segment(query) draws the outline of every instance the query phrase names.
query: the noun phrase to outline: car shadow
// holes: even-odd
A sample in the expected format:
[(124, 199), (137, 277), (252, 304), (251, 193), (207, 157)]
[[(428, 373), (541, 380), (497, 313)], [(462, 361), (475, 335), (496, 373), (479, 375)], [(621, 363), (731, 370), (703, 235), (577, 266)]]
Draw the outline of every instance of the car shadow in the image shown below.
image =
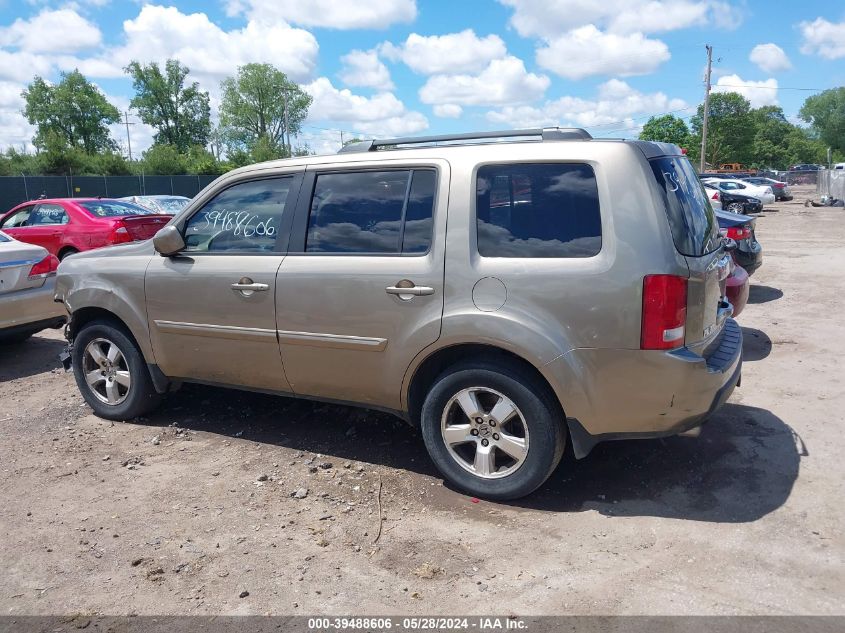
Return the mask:
[[(700, 438), (672, 437), (664, 439), (610, 442), (598, 445), (586, 459), (575, 460), (569, 448), (560, 466), (547, 483), (529, 497), (506, 504), (512, 507), (553, 512), (576, 512), (594, 510), (610, 516), (654, 516), (713, 522), (751, 522), (775, 510), (787, 500), (799, 470), (799, 456), (793, 431), (783, 421), (765, 409), (729, 404), (722, 408), (705, 427)], [(387, 413), (302, 400), (186, 384), (181, 391), (170, 396), (161, 409), (140, 423), (175, 426), (317, 454), (337, 466), (347, 460), (401, 469), (441, 480), (427, 454), (419, 433), (404, 422)], [(465, 502), (466, 496), (454, 490), (438, 497), (436, 502), (447, 506)]]
[(697, 438), (675, 436), (657, 440), (636, 440), (601, 443), (584, 460), (566, 460), (542, 488), (531, 496), (516, 503), (522, 507), (553, 512), (596, 511), (607, 516), (648, 516), (723, 523), (753, 522), (779, 508), (788, 499), (799, 471), (800, 456), (807, 454), (806, 448), (790, 427), (768, 410), (729, 403), (710, 419)]
[(777, 300), (783, 297), (783, 291), (779, 289), (764, 285), (752, 284), (749, 289), (748, 304), (756, 304), (765, 303)]
[(742, 327), (743, 341), (743, 361), (748, 362), (758, 361), (764, 359), (770, 355), (772, 348), (772, 342), (769, 336), (764, 332), (758, 329), (746, 327)]
[(47, 372), (60, 366), (58, 355), (68, 344), (63, 340), (41, 337), (37, 334), (21, 343), (0, 343), (0, 383)]

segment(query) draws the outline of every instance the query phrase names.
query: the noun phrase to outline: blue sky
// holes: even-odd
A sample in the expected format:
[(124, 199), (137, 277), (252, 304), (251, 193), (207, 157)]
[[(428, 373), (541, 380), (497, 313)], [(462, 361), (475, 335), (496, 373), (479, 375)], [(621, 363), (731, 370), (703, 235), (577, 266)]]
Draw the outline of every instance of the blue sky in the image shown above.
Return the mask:
[[(806, 97), (826, 88), (845, 85), (845, 4), (840, 1), (730, 0), (309, 0), (218, 0), (145, 3), (123, 0), (0, 0), (0, 148), (26, 145), (33, 132), (21, 114), (20, 92), (35, 73), (54, 81), (61, 71), (79, 67), (123, 111), (133, 92), (121, 69), (129, 60), (160, 61), (175, 55), (192, 69), (192, 76), (210, 93), (216, 110), (220, 79), (234, 73), (238, 65), (254, 61), (274, 63), (314, 96), (314, 104), (300, 140), (316, 151), (334, 151), (343, 135), (386, 136), (551, 125), (584, 126), (597, 136), (634, 136), (650, 115), (672, 112), (689, 119), (702, 97), (706, 42), (714, 47), (713, 85), (720, 91), (732, 86), (757, 105), (778, 104), (793, 119)], [(133, 149), (137, 152), (150, 145), (152, 131), (130, 114)], [(125, 145), (125, 129), (115, 128), (115, 138)]]

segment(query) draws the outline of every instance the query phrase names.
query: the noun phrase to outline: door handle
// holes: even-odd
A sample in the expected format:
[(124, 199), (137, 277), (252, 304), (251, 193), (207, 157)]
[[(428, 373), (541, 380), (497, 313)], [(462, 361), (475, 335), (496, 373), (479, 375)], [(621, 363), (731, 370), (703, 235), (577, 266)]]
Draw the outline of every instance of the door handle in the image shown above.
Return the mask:
[(258, 283), (254, 282), (250, 279), (245, 277), (239, 280), (238, 282), (231, 284), (231, 288), (235, 291), (240, 293), (245, 296), (249, 296), (258, 291), (265, 291), (269, 289), (269, 285), (264, 283)]
[(434, 294), (435, 290), (431, 287), (419, 286), (406, 287), (388, 286), (385, 290), (388, 294), (395, 295), (425, 296)]

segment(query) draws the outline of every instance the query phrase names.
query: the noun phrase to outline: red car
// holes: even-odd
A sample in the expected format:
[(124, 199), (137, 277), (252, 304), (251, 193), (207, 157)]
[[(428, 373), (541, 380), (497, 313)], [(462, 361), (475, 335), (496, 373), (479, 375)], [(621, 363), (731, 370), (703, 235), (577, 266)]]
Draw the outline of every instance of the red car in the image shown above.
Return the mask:
[(94, 198), (63, 198), (38, 200), (22, 203), (0, 217), (0, 229), (17, 240), (42, 246), (60, 259), (77, 252), (150, 238), (170, 220), (170, 216), (155, 214), (139, 206), (118, 200)]
[(733, 316), (736, 317), (742, 312), (747, 303), (750, 289), (749, 276), (745, 269), (733, 261), (731, 263), (731, 271), (726, 281), (726, 296), (734, 308)]

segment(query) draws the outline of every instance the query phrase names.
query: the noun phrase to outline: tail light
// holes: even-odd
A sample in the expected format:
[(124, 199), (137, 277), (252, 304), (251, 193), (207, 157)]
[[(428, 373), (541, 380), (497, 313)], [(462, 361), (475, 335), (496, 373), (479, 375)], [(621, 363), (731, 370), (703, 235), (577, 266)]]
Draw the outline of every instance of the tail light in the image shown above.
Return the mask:
[(643, 280), (643, 294), (641, 344), (641, 349), (652, 350), (672, 349), (682, 346), (684, 342), (687, 301), (687, 278), (671, 275), (646, 275)]
[(716, 192), (715, 192), (711, 198), (713, 200), (719, 201), (720, 199), (720, 195), (718, 191)]
[(132, 242), (133, 239), (125, 225), (117, 224), (110, 235), (109, 242), (113, 244)]
[(737, 241), (745, 239), (751, 237), (751, 231), (750, 227), (746, 226), (742, 226), (740, 227), (731, 227), (727, 229), (727, 237), (728, 237)]
[(32, 267), (29, 274), (29, 279), (43, 279), (55, 273), (59, 264), (59, 260), (55, 255), (49, 254), (49, 255), (34, 265)]

